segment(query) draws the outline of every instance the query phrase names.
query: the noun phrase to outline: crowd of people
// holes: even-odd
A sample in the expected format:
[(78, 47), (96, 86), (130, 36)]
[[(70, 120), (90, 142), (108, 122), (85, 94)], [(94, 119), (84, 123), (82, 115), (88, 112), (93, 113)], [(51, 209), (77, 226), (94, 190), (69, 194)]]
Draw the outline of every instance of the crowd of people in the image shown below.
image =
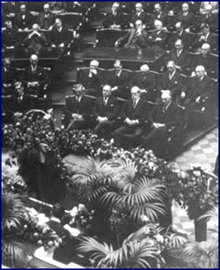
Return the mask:
[[(218, 43), (216, 36), (218, 29), (218, 2), (162, 2), (158, 3), (148, 2), (114, 2), (104, 18), (102, 27), (114, 30), (123, 29), (128, 29), (125, 34), (115, 41), (115, 48), (123, 47), (131, 49), (143, 49), (147, 47), (156, 45), (170, 50), (165, 56), (160, 70), (164, 72), (159, 76), (150, 70), (149, 65), (142, 63), (139, 71), (129, 73), (123, 66), (122, 60), (115, 60), (112, 70), (103, 70), (95, 59), (90, 62), (90, 66), (77, 73), (77, 83), (73, 88), (73, 96), (66, 97), (66, 104), (63, 111), (65, 116), (64, 123), (66, 129), (91, 129), (99, 136), (112, 137), (117, 147), (124, 147), (125, 139), (128, 134), (132, 139), (132, 145), (141, 145), (146, 149), (153, 149), (158, 147), (158, 142), (166, 142), (170, 135), (170, 130), (176, 127), (186, 129), (190, 123), (190, 117), (196, 109), (208, 116), (216, 96), (216, 90), (214, 78), (217, 73), (217, 57), (212, 53), (217, 51)], [(85, 2), (52, 2), (39, 4), (39, 12), (34, 17), (26, 2), (5, 2), (2, 11), (4, 27), (2, 34), (2, 52), (23, 46), (30, 55), (30, 65), (25, 68), (20, 76), (12, 66), (10, 58), (3, 59), (2, 74), (2, 94), (4, 98), (3, 109), (12, 120), (14, 114), (23, 113), (36, 106), (35, 99), (44, 96), (46, 87), (49, 82), (48, 72), (38, 64), (40, 52), (47, 44), (48, 51), (56, 47), (64, 50), (70, 41), (69, 31), (63, 24), (59, 14), (68, 11), (71, 5), (71, 10), (83, 12), (91, 5)], [(27, 31), (24, 39), (22, 39), (20, 33)], [(11, 96), (10, 105), (7, 101), (7, 96)], [(42, 30), (49, 31), (47, 35)]]

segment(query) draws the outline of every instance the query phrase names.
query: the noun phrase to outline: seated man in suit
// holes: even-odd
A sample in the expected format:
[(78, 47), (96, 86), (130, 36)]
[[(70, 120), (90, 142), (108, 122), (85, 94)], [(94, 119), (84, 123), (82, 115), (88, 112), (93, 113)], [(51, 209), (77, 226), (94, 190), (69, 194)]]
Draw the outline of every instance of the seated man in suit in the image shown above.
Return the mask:
[(65, 118), (65, 122), (66, 122), (65, 126), (67, 126), (66, 130), (77, 129), (85, 129), (89, 127), (90, 121), (90, 117), (92, 110), (91, 100), (90, 98), (85, 96), (85, 88), (80, 84), (78, 84), (74, 86), (73, 91), (75, 95), (75, 96), (68, 97), (66, 100), (66, 105), (64, 109)]
[(77, 80), (84, 86), (86, 90), (86, 94), (91, 95), (96, 97), (101, 96), (101, 87), (103, 74), (102, 73), (98, 68), (99, 66), (99, 62), (96, 60), (92, 60), (90, 63), (90, 68), (85, 70), (82, 70), (79, 75), (79, 77)]
[(169, 128), (177, 126), (180, 121), (180, 116), (179, 109), (175, 103), (172, 99), (171, 91), (169, 90), (164, 90), (161, 95), (161, 97), (162, 103), (156, 105), (151, 112), (148, 119), (149, 121), (149, 129), (145, 137), (144, 138), (143, 145), (146, 150), (150, 150), (149, 149), (153, 150), (156, 155), (160, 153), (161, 153), (169, 135)]
[(132, 29), (126, 34), (115, 42), (115, 46), (116, 48), (121, 47), (135, 49), (141, 49), (146, 47), (147, 43), (147, 39), (148, 35), (146, 31), (144, 30), (142, 21), (138, 20), (135, 23), (136, 28), (134, 29)]
[(64, 28), (62, 22), (60, 18), (56, 18), (55, 23), (55, 24), (52, 29), (50, 39), (52, 49), (53, 48), (57, 48), (55, 47), (61, 48), (63, 49), (67, 47), (68, 43), (69, 43), (71, 38), (70, 34), (67, 29)]
[(15, 82), (16, 78), (16, 73), (15, 69), (11, 67), (11, 60), (9, 58), (5, 58), (3, 62), (2, 71), (2, 95), (12, 95), (14, 94), (13, 83)]
[(145, 64), (140, 67), (140, 72), (137, 73), (130, 82), (130, 86), (133, 87), (133, 86), (137, 86), (140, 88), (141, 94), (147, 101), (155, 102), (157, 94), (156, 84), (156, 80), (155, 75), (150, 73), (149, 70), (149, 66), (146, 64)]
[(94, 129), (94, 133), (98, 135), (108, 132), (112, 129), (114, 123), (117, 118), (119, 110), (118, 102), (116, 98), (116, 97), (111, 96), (112, 90), (111, 86), (107, 85), (104, 85), (102, 91), (102, 97), (97, 98), (95, 102), (95, 104), (93, 108), (93, 114), (96, 120), (96, 126)]
[(182, 87), (181, 94), (182, 104), (185, 109), (185, 123), (184, 129), (186, 129), (188, 125), (190, 115), (190, 111), (196, 109), (201, 109), (205, 110), (205, 106), (207, 101), (213, 94), (213, 83), (211, 79), (206, 74), (204, 66), (200, 65), (196, 67), (195, 71), (196, 75), (195, 77), (191, 77), (187, 84)]
[(148, 16), (146, 12), (145, 12), (143, 8), (143, 4), (141, 3), (136, 3), (135, 6), (135, 13), (134, 11), (131, 15), (130, 23), (130, 27), (133, 28), (135, 27), (136, 21), (140, 20), (141, 22), (142, 20), (143, 26), (145, 29), (145, 24), (146, 24), (148, 20)]
[(169, 61), (167, 64), (167, 71), (164, 73), (163, 74), (158, 84), (158, 87), (159, 95), (161, 95), (161, 91), (164, 90), (169, 89), (171, 93), (173, 100), (177, 101), (180, 94), (181, 88), (182, 90), (183, 83), (182, 79), (179, 72), (178, 72), (176, 68), (176, 63), (175, 65), (174, 61)]
[(47, 42), (47, 40), (44, 33), (40, 33), (40, 28), (38, 24), (33, 24), (32, 28), (32, 32), (28, 34), (25, 38), (23, 42), (25, 46), (27, 46), (26, 52), (33, 54), (40, 54), (41, 50), (45, 45)]
[(144, 121), (145, 121), (147, 117), (148, 105), (145, 100), (141, 99), (141, 92), (139, 88), (140, 87), (135, 86), (131, 88), (131, 96), (132, 98), (125, 103), (122, 109), (122, 111), (121, 116), (124, 123), (124, 125), (116, 130), (114, 133), (114, 137), (115, 145), (119, 148), (123, 147), (124, 137), (125, 134), (133, 135), (133, 143), (138, 142), (139, 142), (144, 130)]
[(107, 84), (109, 84), (112, 88), (112, 95), (123, 98), (127, 99), (130, 98), (130, 91), (127, 90), (129, 79), (130, 81), (130, 77), (129, 75), (125, 70), (124, 72), (122, 64), (120, 60), (116, 60), (114, 64), (114, 70), (110, 71), (109, 72), (107, 78)]
[(218, 60), (217, 62), (217, 58), (210, 54), (210, 46), (208, 43), (204, 43), (201, 47), (201, 51), (200, 53), (195, 55), (192, 64), (191, 68), (192, 76), (195, 76), (195, 68), (199, 65), (200, 65), (204, 66), (206, 71), (208, 75), (212, 72), (216, 72), (218, 65), (217, 66)]
[(210, 32), (210, 26), (208, 24), (202, 23), (200, 27), (201, 29), (201, 34), (198, 35), (198, 36), (192, 45), (195, 51), (199, 50), (204, 43), (208, 43), (210, 46), (212, 50), (216, 48), (218, 44), (217, 43), (217, 38), (211, 33)]
[(210, 4), (206, 6), (206, 13), (200, 15), (198, 20), (198, 24), (202, 24), (203, 23), (208, 24), (211, 30), (214, 31), (212, 30), (217, 30), (218, 28), (218, 12), (217, 14), (212, 12), (212, 4), (211, 6)]
[(177, 39), (175, 43), (175, 48), (170, 51), (168, 55), (165, 59), (165, 62), (172, 61), (176, 64), (176, 69), (177, 67), (179, 71), (185, 73), (187, 68), (190, 68), (191, 62), (191, 57), (189, 53), (184, 47), (183, 41), (181, 39)]
[(163, 28), (163, 23), (161, 21), (157, 20), (155, 20), (154, 23), (155, 30), (151, 33), (148, 39), (149, 43), (152, 45), (164, 46), (164, 45), (166, 41), (167, 36), (166, 32)]
[(4, 53), (5, 49), (12, 49), (16, 48), (20, 45), (21, 41), (18, 32), (12, 24), (12, 22), (10, 21), (6, 21), (4, 24), (5, 28), (6, 28), (2, 33), (2, 45), (3, 51)]
[(151, 29), (155, 26), (155, 21), (157, 20), (161, 21), (164, 26), (166, 26), (168, 21), (168, 17), (166, 12), (162, 10), (162, 8), (161, 4), (157, 3), (154, 6), (154, 14), (152, 14), (150, 20), (150, 24), (148, 28), (152, 28)]
[(125, 19), (123, 14), (120, 10), (120, 3), (116, 2), (114, 2), (111, 9), (106, 15), (104, 19), (103, 24), (104, 28), (117, 29), (123, 29), (125, 24)]
[(182, 6), (182, 10), (177, 14), (176, 21), (182, 22), (184, 29), (189, 28), (195, 24), (195, 17), (193, 13), (189, 11), (189, 4), (187, 3), (183, 3)]
[(41, 29), (48, 30), (52, 30), (53, 26), (53, 25), (55, 22), (55, 16), (51, 11), (50, 13), (50, 8), (49, 4), (45, 4), (43, 7), (43, 12), (39, 14), (39, 15), (37, 19), (37, 23), (39, 24), (40, 28)]
[(32, 27), (33, 21), (33, 17), (31, 13), (27, 9), (25, 4), (21, 4), (20, 6), (20, 10), (15, 16), (15, 20), (14, 24), (15, 24), (17, 28), (18, 26), (18, 30), (27, 30)]
[(49, 80), (47, 72), (46, 72), (42, 66), (38, 65), (38, 56), (34, 54), (30, 56), (30, 65), (26, 67), (21, 77), (21, 80), (24, 85), (27, 89), (28, 92), (35, 95), (42, 96), (44, 95), (44, 86), (49, 83)]

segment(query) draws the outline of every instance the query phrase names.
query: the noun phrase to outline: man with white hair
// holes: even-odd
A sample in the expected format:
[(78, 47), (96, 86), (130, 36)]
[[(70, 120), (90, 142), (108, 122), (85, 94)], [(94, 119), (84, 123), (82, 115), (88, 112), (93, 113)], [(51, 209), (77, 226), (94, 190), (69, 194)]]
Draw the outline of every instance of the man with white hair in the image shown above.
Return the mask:
[(39, 54), (43, 46), (46, 44), (47, 40), (45, 36), (45, 34), (40, 32), (40, 28), (38, 24), (33, 24), (32, 28), (32, 32), (27, 35), (23, 42), (28, 48), (27, 52), (33, 53), (35, 54)]
[(180, 96), (182, 100), (181, 102), (183, 106), (184, 108), (185, 106), (185, 121), (187, 125), (188, 123), (190, 114), (190, 110), (192, 110), (196, 108), (200, 108), (205, 107), (205, 103), (213, 94), (213, 81), (206, 74), (206, 72), (204, 66), (200, 65), (195, 68), (195, 72), (196, 76), (195, 77), (191, 77), (183, 87), (181, 91), (181, 95)]
[(155, 102), (157, 94), (156, 83), (156, 79), (154, 74), (150, 73), (149, 65), (145, 64), (140, 67), (140, 71), (138, 71), (134, 77), (130, 82), (130, 87), (137, 86), (139, 87), (142, 95), (147, 101)]
[(192, 75), (194, 75), (195, 69), (198, 65), (203, 65), (208, 75), (212, 73), (215, 73), (218, 67), (218, 59), (212, 55), (210, 53), (210, 45), (207, 43), (205, 43), (201, 46), (200, 53), (195, 55), (194, 58), (191, 69)]
[(133, 143), (139, 143), (144, 130), (145, 121), (147, 117), (147, 113), (149, 110), (148, 105), (145, 100), (141, 99), (141, 92), (139, 88), (140, 87), (135, 86), (131, 88), (131, 99), (126, 102), (122, 108), (122, 110), (121, 117), (124, 123), (124, 125), (116, 130), (114, 133), (114, 140), (117, 147), (120, 148), (124, 146), (124, 135), (133, 135)]
[(79, 74), (79, 78), (77, 78), (78, 82), (79, 82), (84, 86), (86, 90), (86, 94), (91, 95), (96, 97), (101, 96), (101, 87), (103, 76), (103, 72), (99, 69), (99, 63), (97, 60), (93, 60), (90, 62), (90, 66), (88, 69), (82, 70), (81, 71)]
[(23, 84), (27, 89), (28, 92), (35, 95), (42, 96), (44, 95), (44, 90), (43, 90), (45, 85), (48, 84), (49, 80), (48, 75), (44, 68), (42, 66), (38, 65), (38, 56), (34, 54), (30, 56), (30, 65), (26, 67), (21, 77), (21, 80)]
[(147, 43), (147, 39), (148, 35), (146, 31), (144, 29), (143, 24), (141, 20), (137, 20), (135, 23), (135, 29), (132, 29), (122, 37), (118, 39), (115, 43), (115, 46), (116, 48), (121, 47), (135, 49), (141, 49), (146, 47)]
[(52, 30), (53, 25), (55, 22), (55, 15), (50, 11), (50, 7), (48, 3), (46, 4), (44, 4), (43, 8), (43, 12), (40, 13), (38, 17), (37, 22), (39, 25), (41, 29), (48, 30)]
[(218, 11), (217, 13), (213, 13), (212, 5), (211, 4), (207, 4), (205, 11), (205, 13), (201, 14), (199, 17), (198, 22), (199, 24), (204, 23), (208, 24), (209, 25), (211, 30), (217, 30), (218, 28)]
[(151, 33), (148, 39), (149, 42), (153, 45), (157, 45), (162, 46), (164, 45), (167, 38), (167, 36), (166, 32), (163, 28), (163, 23), (159, 20), (155, 20), (154, 23), (155, 30)]
[(169, 90), (163, 90), (161, 96), (162, 103), (157, 104), (151, 112), (148, 118), (149, 125), (147, 133), (144, 138), (143, 143), (144, 148), (147, 150), (152, 149), (155, 153), (156, 154), (164, 150), (163, 148), (168, 138), (169, 134), (169, 128), (177, 126), (180, 122), (180, 113), (179, 109), (175, 103), (172, 99), (171, 91)]

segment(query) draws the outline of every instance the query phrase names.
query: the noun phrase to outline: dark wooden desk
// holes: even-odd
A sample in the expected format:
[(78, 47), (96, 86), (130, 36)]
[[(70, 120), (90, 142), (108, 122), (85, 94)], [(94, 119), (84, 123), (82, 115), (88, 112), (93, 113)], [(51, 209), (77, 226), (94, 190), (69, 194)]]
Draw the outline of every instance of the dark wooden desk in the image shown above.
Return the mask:
[(97, 61), (103, 62), (102, 63), (101, 67), (105, 68), (109, 68), (113, 66), (113, 62), (117, 59), (121, 60), (126, 64), (125, 68), (131, 68), (127, 66), (131, 66), (133, 67), (145, 63), (151, 66), (158, 62), (158, 61), (162, 59), (166, 52), (161, 48), (157, 46), (153, 46), (155, 47), (149, 47), (145, 49), (140, 50), (134, 49), (119, 48), (119, 49), (114, 48), (98, 47), (86, 50), (82, 56), (82, 60), (86, 61), (90, 61), (94, 59), (99, 60)]

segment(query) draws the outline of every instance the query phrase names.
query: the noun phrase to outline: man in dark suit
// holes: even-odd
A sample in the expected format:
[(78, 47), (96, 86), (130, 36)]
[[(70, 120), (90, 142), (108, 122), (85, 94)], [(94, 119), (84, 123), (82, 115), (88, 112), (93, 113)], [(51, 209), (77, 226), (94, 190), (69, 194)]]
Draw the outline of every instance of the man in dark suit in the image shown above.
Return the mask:
[(25, 4), (21, 4), (20, 6), (20, 10), (15, 16), (15, 25), (21, 30), (27, 30), (32, 27), (33, 21), (33, 17), (30, 12), (31, 11), (28, 11)]
[(102, 91), (102, 95), (103, 96), (96, 99), (95, 104), (93, 108), (93, 114), (95, 118), (97, 123), (95, 128), (94, 129), (94, 133), (99, 135), (103, 134), (103, 133), (111, 130), (116, 119), (118, 115), (119, 109), (118, 102), (116, 98), (116, 97), (111, 96), (112, 90), (111, 86), (107, 85), (104, 85)]
[(20, 3), (15, 1), (15, 2), (10, 1), (10, 2), (8, 1), (4, 3), (3, 2), (2, 7), (3, 13), (6, 18), (9, 19), (13, 18), (19, 11), (20, 9)]
[(11, 67), (11, 60), (9, 58), (5, 58), (3, 63), (2, 70), (2, 95), (9, 95), (14, 94), (13, 83), (15, 82), (16, 78), (16, 73), (15, 69)]
[(186, 130), (189, 119), (190, 113), (191, 110), (204, 108), (205, 111), (205, 106), (207, 101), (213, 94), (214, 89), (212, 80), (206, 75), (204, 66), (198, 65), (195, 69), (196, 76), (195, 77), (191, 77), (187, 84), (182, 87), (181, 94), (182, 104), (185, 109), (185, 120), (186, 124), (184, 127)]
[(183, 26), (185, 29), (190, 27), (193, 26), (194, 26), (195, 22), (195, 17), (193, 13), (189, 11), (189, 4), (187, 3), (183, 3), (182, 6), (182, 10), (177, 14), (176, 21), (178, 22), (182, 22)]
[(40, 33), (40, 28), (38, 24), (33, 24), (32, 28), (32, 32), (28, 34), (25, 38), (23, 42), (26, 47), (27, 45), (27, 53), (35, 54), (39, 54), (40, 53), (42, 48), (44, 47), (47, 42), (47, 40), (44, 33)]
[(123, 29), (125, 24), (125, 19), (123, 14), (120, 10), (120, 3), (116, 2), (114, 2), (111, 9), (106, 15), (104, 19), (103, 24), (104, 28), (119, 29)]
[(64, 28), (62, 24), (62, 22), (60, 18), (57, 18), (55, 21), (55, 25), (54, 25), (52, 30), (51, 33), (51, 47), (57, 48), (55, 47), (64, 48), (69, 44), (71, 38), (70, 34), (67, 29)]
[(116, 130), (114, 133), (114, 137), (115, 145), (119, 148), (123, 147), (124, 137), (125, 134), (133, 135), (133, 143), (138, 142), (139, 142), (144, 130), (144, 121), (146, 120), (147, 116), (148, 106), (145, 100), (141, 99), (141, 92), (139, 88), (140, 87), (135, 86), (131, 88), (131, 96), (132, 98), (124, 104), (121, 115), (124, 125)]
[(200, 65), (204, 66), (206, 71), (208, 75), (213, 71), (214, 72), (216, 72), (218, 66), (218, 62), (216, 58), (212, 55), (210, 53), (210, 49), (211, 49), (209, 44), (208, 43), (204, 43), (201, 47), (201, 51), (200, 53), (195, 55), (193, 60), (191, 69), (192, 75), (194, 75), (195, 69), (198, 65)]
[(130, 79), (129, 73), (128, 72), (123, 70), (123, 67), (120, 60), (116, 60), (114, 64), (114, 70), (110, 71), (107, 77), (107, 84), (109, 84), (112, 88), (112, 95), (127, 99), (130, 98), (130, 91), (128, 91), (128, 83)]
[(103, 76), (102, 72), (98, 69), (99, 66), (99, 62), (96, 60), (92, 60), (90, 63), (90, 68), (85, 70), (82, 70), (79, 74), (79, 76), (78, 81), (84, 86), (86, 90), (86, 94), (91, 95), (97, 97), (101, 96), (101, 87)]
[(218, 44), (217, 38), (211, 33), (210, 32), (210, 28), (208, 24), (202, 23), (200, 29), (201, 27), (201, 34), (199, 34), (192, 45), (195, 51), (199, 49), (205, 43), (211, 44), (210, 45), (210, 46), (212, 50), (214, 49), (218, 46), (217, 42)]
[(173, 100), (177, 100), (176, 99), (179, 95), (183, 85), (183, 82), (181, 78), (180, 73), (176, 70), (176, 66), (174, 62), (173, 61), (169, 61), (167, 64), (167, 70), (162, 76), (158, 84), (158, 87), (159, 95), (161, 95), (161, 91), (164, 90), (170, 90)]
[(48, 30), (52, 30), (53, 25), (55, 22), (55, 16), (51, 11), (50, 13), (50, 9), (49, 4), (45, 4), (43, 7), (43, 12), (39, 14), (37, 21), (37, 22), (39, 25), (41, 29)]
[(137, 86), (140, 88), (141, 94), (147, 101), (155, 102), (157, 94), (156, 83), (156, 79), (154, 75), (155, 74), (150, 73), (149, 70), (149, 66), (145, 64), (140, 67), (140, 73), (139, 71), (130, 82), (130, 87)]
[(202, 24), (203, 23), (208, 24), (211, 30), (215, 30), (218, 29), (218, 13), (213, 13), (212, 11), (212, 7), (211, 5), (207, 5), (206, 8), (206, 12), (205, 14), (201, 14), (198, 20), (198, 24)]
[(13, 26), (11, 21), (6, 21), (4, 24), (6, 29), (2, 32), (2, 48), (5, 49), (13, 49), (19, 46), (21, 42), (19, 36), (18, 32)]
[(65, 126), (67, 126), (66, 130), (77, 129), (84, 129), (89, 127), (90, 125), (90, 116), (92, 112), (91, 100), (90, 98), (85, 96), (84, 94), (85, 92), (85, 88), (80, 84), (76, 84), (73, 89), (75, 96), (68, 97), (66, 100), (66, 105), (64, 109), (65, 118), (65, 122), (66, 122)]
[(175, 48), (170, 51), (168, 55), (165, 59), (165, 62), (172, 61), (176, 64), (176, 69), (177, 67), (179, 71), (185, 73), (187, 68), (190, 68), (191, 62), (191, 57), (189, 53), (184, 47), (183, 41), (181, 39), (177, 39), (175, 43)]
[(21, 80), (25, 87), (27, 87), (28, 92), (36, 95), (41, 96), (44, 94), (43, 89), (46, 84), (48, 84), (49, 80), (47, 72), (44, 69), (44, 68), (39, 65), (38, 64), (38, 56), (34, 54), (30, 56), (30, 65), (27, 67), (25, 69), (22, 75)]
[(135, 23), (136, 28), (134, 29), (132, 29), (126, 34), (115, 42), (115, 46), (116, 48), (121, 47), (135, 49), (141, 49), (146, 47), (147, 43), (147, 39), (148, 35), (146, 31), (144, 30), (142, 21), (138, 20)]
[(182, 22), (177, 22), (175, 25), (176, 33), (172, 33), (171, 37), (169, 38), (168, 43), (169, 48), (174, 48), (174, 46), (175, 42), (179, 39), (181, 39), (184, 43), (185, 48), (188, 48), (191, 43), (191, 39), (190, 34), (186, 32), (183, 26)]
[(157, 154), (162, 151), (165, 144), (169, 135), (169, 131), (168, 130), (172, 127), (173, 127), (177, 126), (180, 121), (180, 117), (179, 110), (177, 106), (174, 101), (172, 101), (171, 91), (167, 90), (166, 90), (162, 92), (161, 97), (162, 103), (156, 105), (152, 111), (151, 112), (148, 119), (149, 123), (149, 129), (147, 134), (144, 138), (143, 145), (146, 150), (152, 149), (150, 150), (152, 150)]
[(164, 46), (165, 43), (167, 38), (167, 34), (165, 30), (163, 28), (163, 23), (161, 21), (157, 20), (155, 20), (154, 23), (155, 30), (149, 35), (148, 41), (153, 47), (153, 45)]
[(143, 8), (143, 4), (141, 3), (136, 3), (135, 6), (135, 13), (134, 11), (131, 15), (130, 23), (130, 27), (133, 28), (135, 27), (136, 21), (140, 20), (140, 22), (141, 20), (143, 25), (145, 28), (145, 24), (146, 24), (148, 20), (148, 16), (146, 12), (145, 12)]
[(162, 8), (161, 4), (158, 3), (154, 5), (154, 14), (151, 15), (150, 22), (150, 27), (153, 28), (155, 24), (156, 19), (157, 20), (161, 21), (164, 26), (166, 26), (168, 21), (167, 18), (168, 17), (166, 13), (166, 12), (163, 11)]

